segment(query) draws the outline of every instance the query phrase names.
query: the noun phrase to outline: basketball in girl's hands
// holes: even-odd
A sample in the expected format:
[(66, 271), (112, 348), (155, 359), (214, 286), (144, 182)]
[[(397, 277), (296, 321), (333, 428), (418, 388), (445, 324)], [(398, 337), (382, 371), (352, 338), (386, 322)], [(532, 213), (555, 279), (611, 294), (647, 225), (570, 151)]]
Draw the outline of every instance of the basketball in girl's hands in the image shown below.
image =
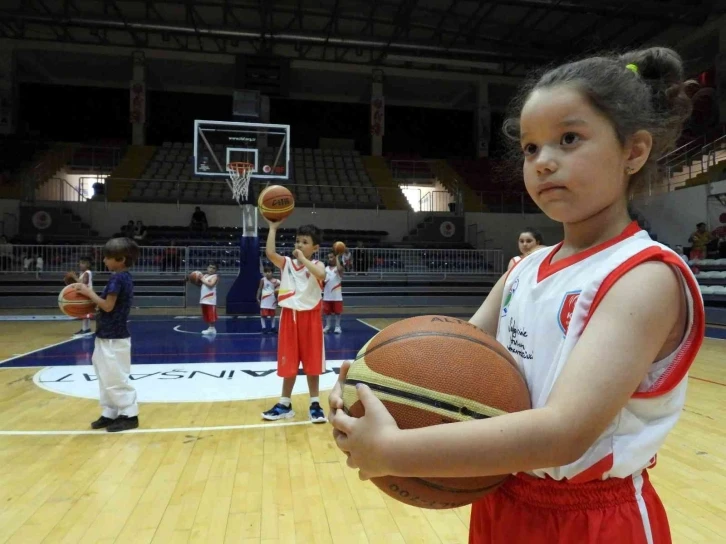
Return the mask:
[(335, 255), (340, 255), (346, 252), (346, 245), (341, 241), (337, 241), (333, 244), (332, 248)]
[(68, 285), (60, 292), (58, 299), (58, 304), (61, 311), (67, 316), (75, 318), (84, 318), (95, 311), (95, 303), (85, 295), (75, 289), (72, 285)]
[(264, 189), (260, 194), (258, 200), (258, 207), (263, 216), (270, 221), (277, 222), (287, 217), (293, 212), (295, 205), (294, 199), (292, 193), (285, 187), (278, 185), (273, 185)]
[(203, 276), (202, 272), (198, 271), (194, 271), (189, 274), (188, 279), (190, 283), (192, 283), (197, 286), (201, 285), (201, 281)]
[[(466, 321), (444, 316), (429, 315), (402, 320), (380, 331), (359, 352), (348, 372), (343, 391), (344, 409), (353, 417), (363, 417), (365, 410), (356, 393), (355, 384), (366, 383), (387, 408), (401, 429), (410, 429), (469, 420), (484, 419), (531, 408), (530, 393), (510, 353), (492, 337)], [(455, 508), (472, 503), (499, 487), (510, 475), (459, 478), (408, 478), (388, 476), (370, 480), (382, 491), (401, 502), (417, 507), (435, 509)]]

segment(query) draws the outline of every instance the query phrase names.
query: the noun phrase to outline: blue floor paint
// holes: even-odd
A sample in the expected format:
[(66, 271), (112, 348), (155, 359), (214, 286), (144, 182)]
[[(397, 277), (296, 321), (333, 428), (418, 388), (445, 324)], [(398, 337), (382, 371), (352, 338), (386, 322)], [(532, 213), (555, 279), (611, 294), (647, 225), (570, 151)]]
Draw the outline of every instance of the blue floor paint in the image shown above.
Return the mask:
[[(260, 319), (228, 319), (219, 321), (216, 328), (219, 334), (214, 337), (206, 337), (200, 334), (207, 326), (202, 320), (167, 319), (131, 320), (129, 326), (132, 337), (132, 363), (139, 364), (258, 362), (277, 361), (277, 334), (261, 334)], [(89, 365), (94, 342), (93, 337), (76, 339), (21, 356), (1, 364), (0, 368)], [(326, 359), (331, 360), (354, 359), (359, 349), (378, 331), (352, 318), (342, 319), (343, 334), (325, 334)]]

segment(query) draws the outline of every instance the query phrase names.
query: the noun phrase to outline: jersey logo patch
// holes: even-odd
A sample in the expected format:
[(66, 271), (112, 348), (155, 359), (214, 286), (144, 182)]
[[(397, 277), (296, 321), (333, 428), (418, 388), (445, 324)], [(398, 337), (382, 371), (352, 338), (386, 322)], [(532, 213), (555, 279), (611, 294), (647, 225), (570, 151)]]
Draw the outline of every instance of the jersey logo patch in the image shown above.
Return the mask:
[(578, 299), (581, 292), (581, 290), (566, 293), (563, 298), (558, 313), (558, 323), (560, 328), (565, 335), (567, 334), (570, 322)]
[(518, 287), (519, 283), (519, 278), (516, 278), (512, 284), (508, 292), (505, 296), (502, 306), (501, 317), (506, 317), (508, 313), (508, 307)]

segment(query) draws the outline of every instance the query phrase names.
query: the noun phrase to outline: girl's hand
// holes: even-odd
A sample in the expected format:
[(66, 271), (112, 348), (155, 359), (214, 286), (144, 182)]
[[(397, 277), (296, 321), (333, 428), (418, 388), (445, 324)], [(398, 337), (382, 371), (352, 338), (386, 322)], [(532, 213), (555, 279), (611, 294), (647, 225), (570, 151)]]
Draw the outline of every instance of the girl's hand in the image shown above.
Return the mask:
[[(340, 368), (338, 381), (335, 384), (333, 389), (329, 395), (329, 409), (331, 416), (334, 416), (337, 410), (342, 410), (344, 406), (342, 396), (342, 387), (351, 364), (350, 361), (344, 361)], [(334, 430), (334, 438), (336, 432)]]
[[(347, 464), (350, 468), (359, 469), (359, 478), (363, 480), (392, 474), (390, 447), (398, 439), (401, 432), (393, 418), (380, 400), (376, 397), (368, 386), (360, 384), (357, 387), (357, 394), (365, 409), (365, 415), (360, 418), (349, 417), (342, 409), (342, 403), (340, 385), (341, 379), (330, 396), (331, 422), (334, 428), (334, 435), (337, 446), (348, 455)], [(342, 367), (340, 377), (345, 379)], [(344, 372), (347, 376), (347, 367)]]
[(86, 284), (80, 283), (76, 283), (72, 284), (74, 289), (79, 292), (80, 292), (85, 295), (88, 295), (90, 289)]
[(278, 229), (283, 222), (284, 222), (285, 218), (281, 219), (277, 221), (273, 221), (268, 219), (263, 215), (263, 218), (267, 224), (270, 229)]
[(304, 256), (301, 250), (297, 249), (294, 249), (292, 253), (293, 258), (297, 259), (300, 262), (302, 262), (302, 259)]

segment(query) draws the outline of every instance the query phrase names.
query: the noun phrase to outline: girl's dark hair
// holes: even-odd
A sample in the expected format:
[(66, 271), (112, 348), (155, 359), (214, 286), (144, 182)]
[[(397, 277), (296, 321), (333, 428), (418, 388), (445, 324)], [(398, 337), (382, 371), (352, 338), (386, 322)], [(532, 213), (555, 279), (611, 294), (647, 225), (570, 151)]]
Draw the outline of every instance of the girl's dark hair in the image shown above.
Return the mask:
[(271, 266), (267, 265), (266, 264), (263, 268), (263, 272), (272, 272), (273, 270)]
[(532, 235), (535, 240), (539, 245), (543, 245), (543, 237), (540, 231), (530, 227), (525, 227), (520, 233), (520, 234), (524, 233), (528, 233)]
[(303, 225), (297, 228), (296, 236), (310, 236), (313, 245), (320, 245), (322, 238), (322, 234), (320, 229), (314, 225), (310, 224), (306, 225)]
[[(595, 108), (609, 119), (621, 144), (637, 131), (646, 129), (652, 136), (653, 142), (650, 156), (641, 170), (631, 176), (630, 188), (653, 181), (657, 176), (657, 160), (673, 148), (691, 111), (691, 101), (685, 93), (682, 61), (678, 53), (669, 48), (655, 47), (631, 52), (620, 55), (606, 55), (587, 58), (559, 66), (531, 79), (522, 89), (511, 105), (511, 115), (503, 124), (503, 131), (510, 140), (519, 144), (519, 116), (524, 105), (535, 90), (568, 85), (580, 90)], [(517, 146), (517, 152), (521, 157), (521, 150)], [(627, 67), (632, 64), (636, 70)]]
[(116, 259), (118, 261), (124, 258), (126, 267), (130, 267), (134, 264), (138, 257), (139, 251), (139, 246), (131, 239), (125, 237), (111, 238), (105, 245), (103, 250), (104, 256)]

